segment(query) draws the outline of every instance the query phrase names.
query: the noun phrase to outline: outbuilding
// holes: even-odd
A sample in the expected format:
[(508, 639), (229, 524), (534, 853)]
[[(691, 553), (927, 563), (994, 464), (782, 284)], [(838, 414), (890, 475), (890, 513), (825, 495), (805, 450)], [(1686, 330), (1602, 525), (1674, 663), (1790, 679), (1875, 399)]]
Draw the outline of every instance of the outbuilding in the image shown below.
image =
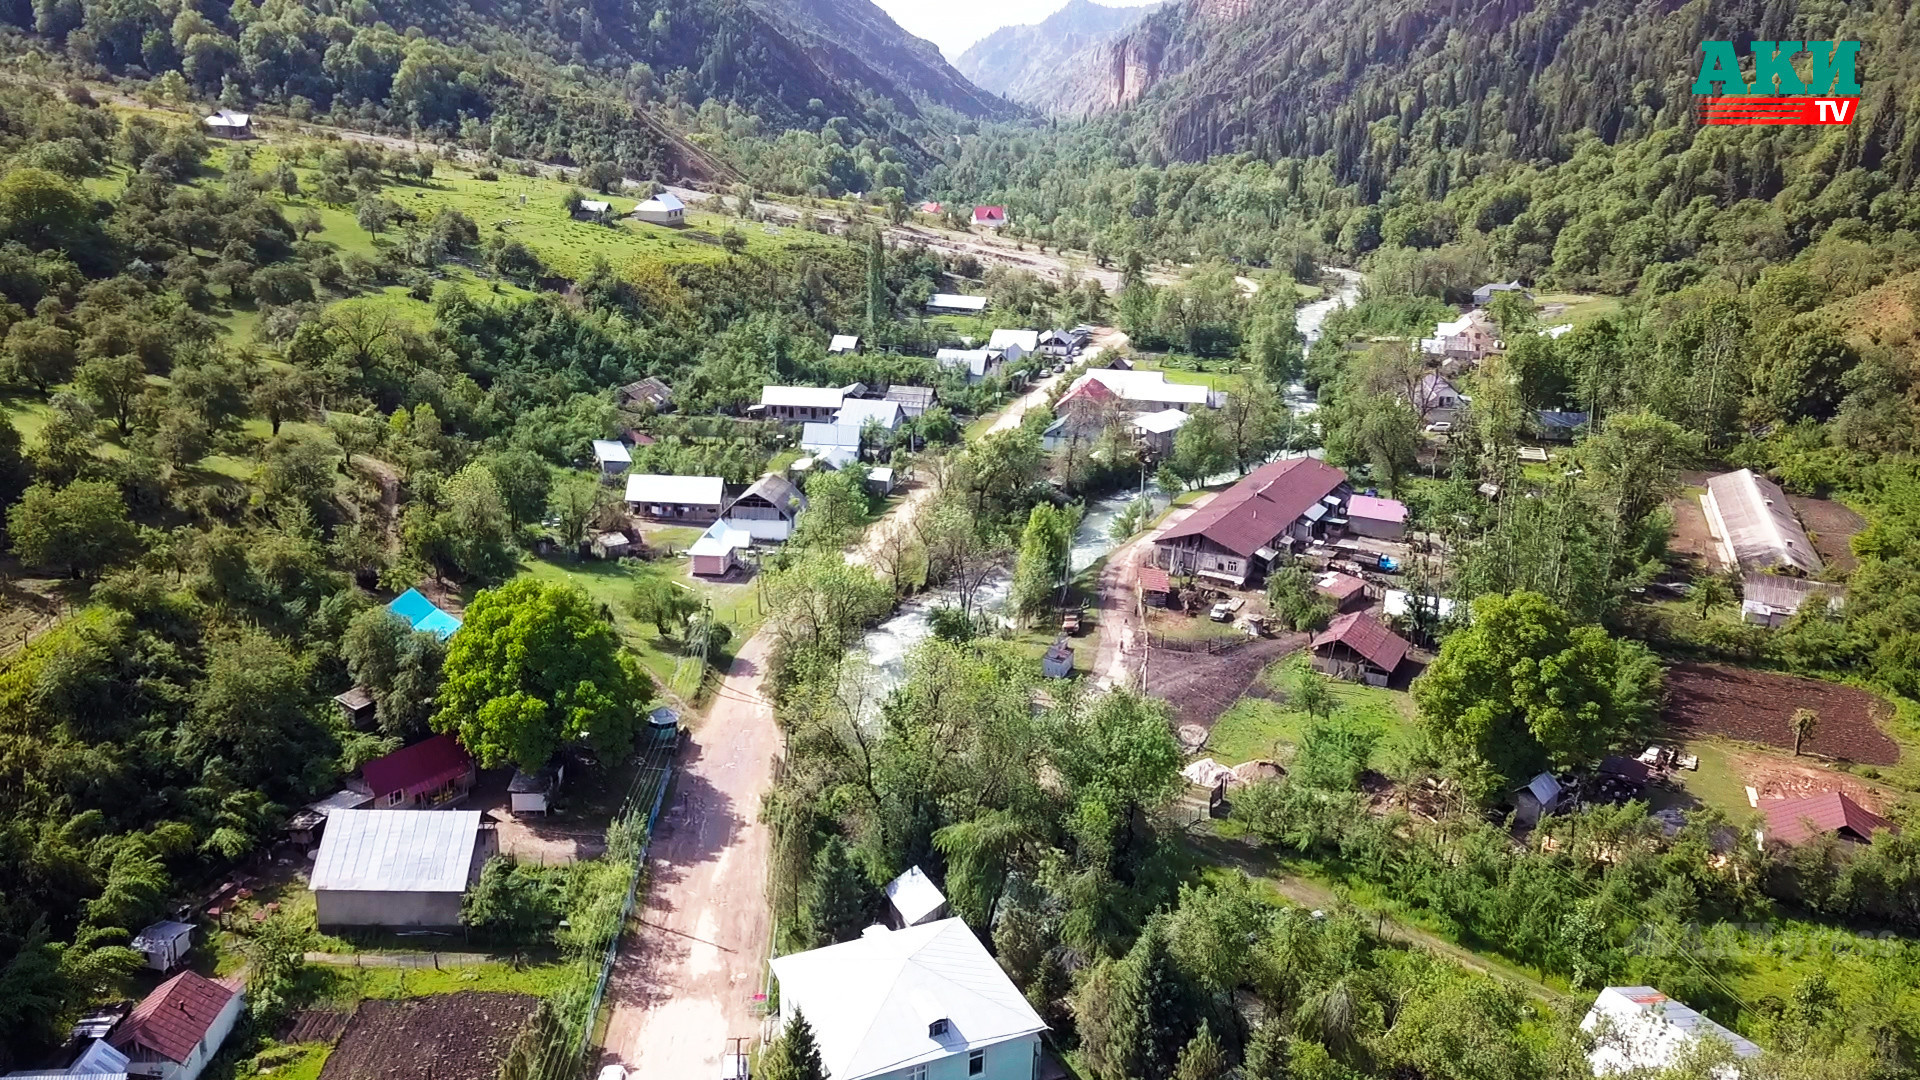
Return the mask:
[(1749, 468), (1710, 477), (1702, 501), (1711, 534), (1718, 544), (1718, 554), (1724, 566), (1741, 571), (1769, 571), (1814, 576), (1820, 573), (1824, 564), (1780, 486)]
[(1410, 644), (1364, 612), (1355, 611), (1338, 617), (1311, 642), (1314, 670), (1331, 676), (1375, 686), (1386, 686), (1410, 649)]
[(948, 900), (918, 865), (911, 867), (888, 884), (885, 889), (889, 905), (889, 925), (896, 930), (942, 919), (948, 916)]
[(1535, 777), (1515, 794), (1515, 818), (1521, 825), (1533, 825), (1542, 817), (1551, 813), (1557, 808), (1562, 792), (1561, 786), (1552, 775), (1544, 772)]
[(625, 472), (632, 464), (631, 454), (626, 444), (619, 440), (599, 439), (592, 441), (592, 448), (596, 464), (603, 476), (612, 477)]
[(164, 982), (144, 998), (113, 1031), (106, 1041), (126, 1059), (126, 1074), (156, 1080), (195, 1080), (217, 1053), (237, 1021), (244, 1000), (241, 991), (191, 971), (183, 971)]
[(733, 527), (722, 521), (715, 521), (689, 549), (690, 569), (695, 576), (722, 578), (739, 565), (739, 552), (752, 546), (753, 538), (746, 530)]
[(339, 810), (331, 813), (310, 877), (319, 928), (362, 926), (407, 927), (453, 927), (459, 925), (462, 900), (497, 844), (492, 829), (482, 829), (480, 811)]
[(1368, 598), (1364, 579), (1335, 571), (1327, 571), (1319, 575), (1315, 582), (1315, 591), (1333, 600), (1336, 612), (1346, 612), (1367, 606)]
[[(1648, 986), (1604, 988), (1580, 1025), (1582, 1030), (1597, 1037), (1588, 1059), (1596, 1077), (1606, 1077), (1624, 1073), (1639, 1075), (1657, 1073), (1680, 1062), (1701, 1039), (1715, 1039), (1729, 1046), (1734, 1057), (1743, 1060), (1759, 1057), (1763, 1049), (1685, 1005)], [(1724, 1068), (1712, 1074), (1719, 1080), (1731, 1080), (1739, 1075), (1736, 1068)]]
[(1356, 535), (1388, 540), (1398, 540), (1404, 538), (1407, 513), (1406, 506), (1397, 500), (1356, 494), (1348, 501), (1348, 531)]
[(828, 350), (828, 355), (849, 354), (856, 353), (859, 348), (859, 338), (854, 335), (832, 335)]
[(1137, 581), (1141, 603), (1149, 607), (1166, 607), (1171, 590), (1169, 576), (1166, 570), (1152, 566), (1140, 566), (1137, 571)]
[(632, 541), (625, 533), (617, 531), (598, 533), (591, 538), (590, 549), (594, 557), (602, 559), (618, 559), (632, 552)]
[(245, 139), (253, 137), (250, 114), (222, 109), (203, 119), (203, 126), (209, 136), (230, 139)]
[(508, 784), (509, 808), (513, 814), (534, 813), (545, 814), (549, 812), (552, 798), (564, 776), (564, 765), (556, 762), (531, 774), (517, 768)]
[(931, 295), (925, 305), (925, 310), (930, 314), (953, 314), (970, 315), (982, 313), (987, 306), (988, 298), (981, 296), (971, 296), (962, 294), (936, 293)]
[(1759, 807), (1767, 823), (1759, 838), (1763, 844), (1770, 841), (1790, 846), (1797, 845), (1819, 836), (1832, 836), (1845, 843), (1868, 844), (1876, 832), (1898, 833), (1897, 827), (1889, 820), (1867, 809), (1843, 792), (1828, 791), (1810, 796), (1762, 801)]
[(131, 947), (145, 958), (145, 967), (165, 973), (183, 962), (191, 948), (194, 928), (191, 923), (167, 920), (154, 923), (142, 929), (131, 942)]
[(1072, 644), (1067, 638), (1061, 636), (1043, 656), (1042, 671), (1044, 676), (1050, 678), (1066, 678), (1072, 674), (1074, 667), (1074, 652)]

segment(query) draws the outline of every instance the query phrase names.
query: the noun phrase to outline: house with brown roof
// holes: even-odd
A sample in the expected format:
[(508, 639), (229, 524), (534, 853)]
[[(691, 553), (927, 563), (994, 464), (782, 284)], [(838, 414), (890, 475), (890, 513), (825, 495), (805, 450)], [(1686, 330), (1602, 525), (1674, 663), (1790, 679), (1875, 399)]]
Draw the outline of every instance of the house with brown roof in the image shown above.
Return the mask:
[(243, 1002), (243, 993), (188, 970), (166, 980), (136, 1006), (108, 1037), (109, 1044), (129, 1059), (126, 1069), (129, 1076), (151, 1077), (157, 1080), (194, 1080), (214, 1056), (234, 1026)]
[(1386, 686), (1409, 651), (1411, 645), (1365, 612), (1353, 612), (1334, 619), (1327, 629), (1315, 637), (1310, 645), (1314, 670), (1335, 677), (1376, 686)]
[(470, 756), (451, 735), (441, 734), (365, 763), (362, 768), (362, 777), (373, 798), (371, 809), (430, 809), (453, 804), (465, 798), (475, 781), (475, 766)]
[(1328, 571), (1319, 575), (1315, 581), (1314, 588), (1316, 592), (1333, 600), (1336, 612), (1345, 612), (1365, 607), (1369, 600), (1364, 579), (1335, 571)]
[(784, 476), (768, 472), (730, 504), (720, 518), (728, 526), (748, 532), (755, 541), (784, 541), (790, 536), (800, 513), (808, 507), (806, 497), (799, 487)]
[(1818, 836), (1830, 835), (1849, 843), (1869, 843), (1874, 832), (1887, 830), (1897, 834), (1899, 830), (1891, 821), (1866, 809), (1842, 792), (1829, 791), (1812, 796), (1764, 801), (1759, 805), (1767, 824), (1757, 837), (1763, 845), (1770, 841), (1794, 847)]
[(657, 412), (669, 411), (673, 403), (673, 394), (668, 384), (656, 377), (648, 377), (621, 387), (618, 392), (619, 403), (625, 407), (638, 409), (649, 408)]
[(1156, 542), (1154, 564), (1173, 572), (1208, 577), (1239, 587), (1266, 573), (1280, 555), (1315, 538), (1325, 538), (1327, 519), (1342, 517), (1352, 492), (1345, 473), (1317, 459), (1303, 457), (1268, 463), (1164, 533)]

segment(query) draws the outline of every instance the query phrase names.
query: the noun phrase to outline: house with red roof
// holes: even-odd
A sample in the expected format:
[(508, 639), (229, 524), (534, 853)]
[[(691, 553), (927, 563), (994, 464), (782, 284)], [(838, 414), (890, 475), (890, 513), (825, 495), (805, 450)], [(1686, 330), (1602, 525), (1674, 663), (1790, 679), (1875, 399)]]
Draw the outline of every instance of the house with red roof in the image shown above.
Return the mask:
[(365, 763), (362, 768), (362, 777), (373, 798), (371, 809), (427, 809), (454, 804), (466, 797), (475, 780), (475, 766), (471, 757), (451, 735), (441, 734)]
[(1898, 829), (1891, 821), (1866, 809), (1843, 792), (1830, 791), (1806, 797), (1767, 800), (1759, 805), (1767, 823), (1759, 837), (1762, 843), (1770, 841), (1795, 847), (1818, 836), (1831, 835), (1847, 843), (1869, 843), (1873, 834), (1883, 829), (1898, 834)]
[(1107, 428), (1127, 415), (1125, 404), (1117, 393), (1101, 382), (1088, 380), (1076, 384), (1056, 402), (1054, 409), (1056, 419), (1044, 432), (1042, 438), (1043, 449), (1051, 452), (1069, 444), (1091, 442)]
[(1335, 677), (1376, 686), (1386, 686), (1409, 651), (1410, 644), (1365, 612), (1353, 612), (1338, 617), (1310, 643), (1314, 670)]
[(150, 1077), (159, 1080), (195, 1080), (216, 1053), (234, 1026), (243, 1003), (242, 992), (188, 970), (165, 981), (144, 999), (114, 1029), (106, 1041), (128, 1059), (126, 1070), (129, 1076)]
[(1239, 587), (1265, 574), (1281, 555), (1316, 538), (1325, 538), (1328, 520), (1342, 517), (1353, 494), (1345, 473), (1317, 459), (1303, 457), (1267, 463), (1162, 534), (1155, 544), (1155, 564), (1174, 573), (1207, 577)]
[(1004, 226), (1007, 222), (1007, 213), (1004, 206), (994, 206), (976, 205), (973, 210), (970, 224), (992, 228)]

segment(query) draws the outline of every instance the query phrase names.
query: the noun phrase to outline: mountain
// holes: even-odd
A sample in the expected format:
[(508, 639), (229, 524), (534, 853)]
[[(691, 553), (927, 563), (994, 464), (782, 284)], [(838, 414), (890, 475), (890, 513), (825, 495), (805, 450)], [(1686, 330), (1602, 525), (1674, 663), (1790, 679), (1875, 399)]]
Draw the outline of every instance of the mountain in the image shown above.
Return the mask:
[(965, 51), (954, 64), (961, 74), (986, 91), (1053, 113), (1084, 112), (1100, 96), (1097, 73), (1090, 69), (1109, 54), (1099, 48), (1158, 8), (1159, 4), (1128, 8), (1107, 7), (1085, 0), (1073, 0), (1038, 24), (1000, 28)]
[(768, 15), (784, 36), (801, 48), (822, 74), (835, 81), (882, 93), (898, 102), (939, 105), (975, 119), (1008, 118), (1016, 112), (992, 90), (985, 90), (949, 64), (934, 45), (905, 31), (870, 0), (755, 0), (755, 6)]

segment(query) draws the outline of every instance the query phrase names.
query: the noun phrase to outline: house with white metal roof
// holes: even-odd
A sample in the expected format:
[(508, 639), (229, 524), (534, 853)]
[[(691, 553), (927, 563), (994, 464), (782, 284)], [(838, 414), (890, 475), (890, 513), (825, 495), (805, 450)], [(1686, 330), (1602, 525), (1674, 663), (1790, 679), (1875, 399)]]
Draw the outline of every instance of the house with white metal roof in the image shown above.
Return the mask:
[(889, 922), (895, 930), (947, 917), (949, 901), (918, 865), (911, 867), (888, 884), (885, 891), (889, 904)]
[(833, 335), (828, 348), (829, 355), (858, 352), (859, 338), (854, 335)]
[(1203, 407), (1219, 407), (1222, 397), (1203, 385), (1169, 382), (1162, 370), (1091, 369), (1078, 378), (1071, 389), (1076, 390), (1089, 381), (1100, 382), (1133, 408), (1156, 411), (1172, 408), (1190, 412)]
[(987, 349), (1002, 352), (1005, 361), (1011, 363), (1038, 350), (1040, 331), (1028, 329), (996, 329), (991, 334)]
[(1162, 456), (1171, 453), (1174, 439), (1178, 431), (1190, 418), (1190, 414), (1178, 409), (1169, 409), (1136, 415), (1131, 422), (1136, 439), (1145, 449)]
[(833, 419), (836, 424), (862, 429), (870, 421), (877, 423), (886, 430), (894, 430), (905, 417), (903, 408), (898, 401), (883, 399), (847, 398)]
[(592, 441), (592, 447), (596, 463), (603, 475), (615, 476), (625, 471), (632, 463), (631, 453), (626, 445), (618, 440), (597, 439)]
[(936, 351), (935, 362), (938, 367), (947, 370), (963, 372), (968, 383), (978, 383), (999, 367), (1000, 356), (991, 350), (983, 349), (964, 350), (943, 348)]
[(813, 1029), (828, 1075), (835, 1080), (982, 1078), (986, 1080), (1034, 1080), (1038, 1072), (1043, 1021), (962, 920), (955, 917), (891, 931), (876, 927), (857, 940), (772, 959), (784, 1023), (803, 1013)]
[(859, 459), (861, 446), (861, 431), (858, 426), (833, 423), (806, 423), (803, 428), (800, 447), (817, 460), (837, 470)]
[(673, 226), (683, 225), (685, 221), (685, 207), (683, 202), (670, 192), (663, 192), (639, 203), (631, 213), (631, 217), (650, 223)]
[(220, 108), (216, 113), (203, 118), (203, 126), (209, 136), (236, 139), (250, 138), (252, 134), (250, 114)]
[(309, 879), (316, 903), (316, 918), (321, 929), (345, 926), (413, 926), (446, 927), (458, 925), (462, 899), (495, 849), (493, 830), (482, 829), (480, 811), (452, 810), (354, 810), (334, 810), (329, 816)]
[[(1581, 1024), (1581, 1029), (1596, 1036), (1596, 1044), (1588, 1058), (1596, 1076), (1605, 1077), (1625, 1073), (1657, 1072), (1678, 1063), (1702, 1039), (1715, 1039), (1727, 1044), (1735, 1058), (1745, 1060), (1760, 1056), (1762, 1048), (1687, 1006), (1648, 986), (1604, 988)], [(1740, 1073), (1738, 1065), (1725, 1065), (1712, 1072), (1716, 1080), (1736, 1080)]]
[(936, 293), (930, 296), (924, 308), (929, 314), (976, 314), (984, 311), (988, 301), (986, 297), (958, 294)]
[(634, 513), (658, 520), (681, 521), (710, 521), (719, 516), (724, 503), (724, 479), (717, 476), (687, 476), (645, 473), (628, 475), (625, 498)]
[(766, 418), (790, 422), (829, 422), (841, 408), (846, 398), (858, 387), (838, 387), (774, 386), (763, 386), (761, 401), (748, 409), (748, 413)]

